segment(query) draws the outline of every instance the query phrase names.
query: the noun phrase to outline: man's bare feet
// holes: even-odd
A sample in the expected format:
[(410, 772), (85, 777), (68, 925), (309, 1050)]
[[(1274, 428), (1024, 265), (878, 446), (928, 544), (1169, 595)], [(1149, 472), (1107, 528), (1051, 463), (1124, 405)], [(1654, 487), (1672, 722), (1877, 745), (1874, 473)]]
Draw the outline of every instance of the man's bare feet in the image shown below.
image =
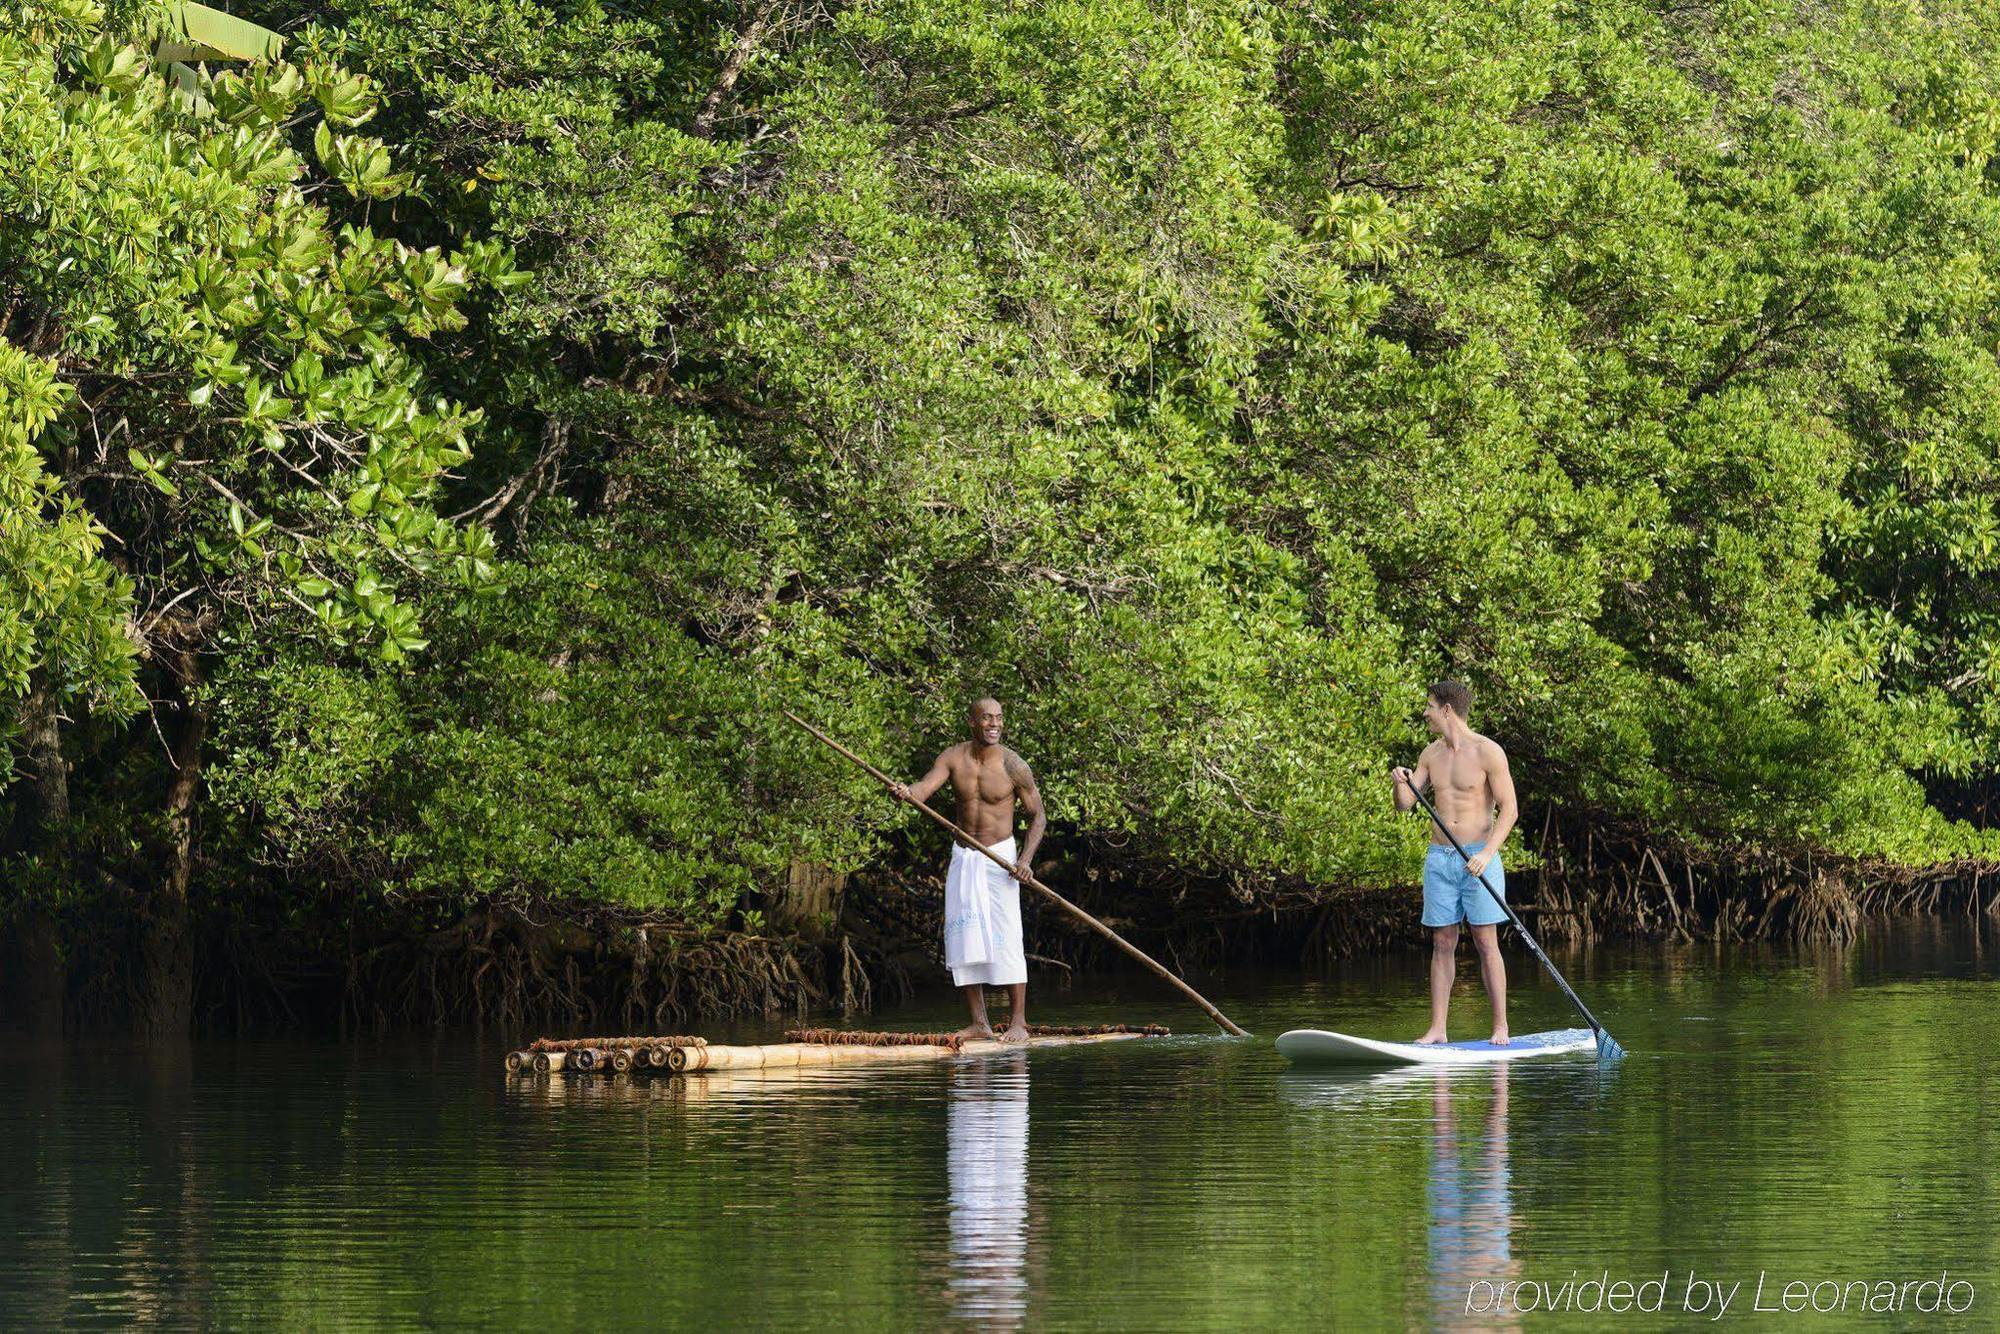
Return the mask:
[(1433, 1031), (1427, 1031), (1424, 1035), (1417, 1039), (1413, 1045), (1440, 1045), (1447, 1043), (1447, 1037), (1443, 1032)]
[(953, 1035), (963, 1041), (986, 1040), (993, 1040), (995, 1035), (989, 1024), (982, 1023), (973, 1023), (958, 1031)]
[(1006, 1043), (1024, 1043), (1028, 1040), (1030, 1035), (1026, 1026), (1023, 1022), (1016, 1020), (1001, 1034), (997, 1040)]
[(1489, 1040), (1491, 1045), (1500, 1046), (1512, 1045), (1507, 1029), (1502, 1028), (1496, 1030)]

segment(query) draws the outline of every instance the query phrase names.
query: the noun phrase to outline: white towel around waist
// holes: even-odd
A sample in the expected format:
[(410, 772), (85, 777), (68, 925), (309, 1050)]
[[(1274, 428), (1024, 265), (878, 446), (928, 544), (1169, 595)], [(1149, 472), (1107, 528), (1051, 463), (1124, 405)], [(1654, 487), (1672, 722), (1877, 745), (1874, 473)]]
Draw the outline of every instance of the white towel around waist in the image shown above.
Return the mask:
[[(945, 887), (945, 963), (955, 969), (994, 962), (1007, 955), (1020, 953), (1019, 885), (1007, 871), (976, 849), (954, 845)], [(1011, 867), (1016, 858), (1016, 841), (1011, 837), (990, 846), (990, 851)]]

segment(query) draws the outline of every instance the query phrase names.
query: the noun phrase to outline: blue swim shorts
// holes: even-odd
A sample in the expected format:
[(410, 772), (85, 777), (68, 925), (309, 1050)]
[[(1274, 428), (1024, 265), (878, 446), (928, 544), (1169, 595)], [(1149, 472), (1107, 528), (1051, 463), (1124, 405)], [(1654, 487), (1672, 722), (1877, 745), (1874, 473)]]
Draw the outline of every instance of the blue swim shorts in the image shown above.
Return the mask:
[[(1432, 844), (1425, 859), (1423, 883), (1424, 899), (1422, 922), (1425, 927), (1451, 926), (1463, 921), (1472, 925), (1494, 925), (1507, 920), (1506, 913), (1475, 877), (1467, 871), (1464, 860), (1450, 844)], [(1486, 880), (1502, 898), (1505, 894), (1505, 876), (1500, 856), (1496, 854), (1486, 867)], [(1483, 842), (1466, 846), (1467, 854), (1476, 854), (1484, 848)]]

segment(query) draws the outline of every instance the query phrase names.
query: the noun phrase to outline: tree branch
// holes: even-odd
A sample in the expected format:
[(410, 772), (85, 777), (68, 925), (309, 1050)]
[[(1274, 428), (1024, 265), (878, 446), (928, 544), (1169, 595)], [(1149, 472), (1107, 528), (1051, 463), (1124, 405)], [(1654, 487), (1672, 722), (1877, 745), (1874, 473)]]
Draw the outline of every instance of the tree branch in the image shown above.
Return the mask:
[(712, 139), (715, 121), (721, 106), (762, 38), (777, 0), (761, 0), (749, 24), (745, 27), (731, 51), (718, 78), (705, 99), (695, 119), (691, 133), (701, 139)]

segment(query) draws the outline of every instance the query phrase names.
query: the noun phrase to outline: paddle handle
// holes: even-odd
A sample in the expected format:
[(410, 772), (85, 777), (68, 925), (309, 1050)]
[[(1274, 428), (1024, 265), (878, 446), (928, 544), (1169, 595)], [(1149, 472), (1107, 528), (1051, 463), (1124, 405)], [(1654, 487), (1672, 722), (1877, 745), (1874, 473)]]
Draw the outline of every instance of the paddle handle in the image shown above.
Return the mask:
[[(1201, 1009), (1228, 1034), (1239, 1037), (1249, 1036), (1248, 1032), (1237, 1025), (1184, 981), (1130, 943), (1101, 921), (1034, 877), (1030, 876), (1021, 882), (1041, 893), (1075, 918), (1110, 941), (1162, 979), (1166, 981)], [(788, 710), (783, 710), (784, 716), (823, 743), (868, 773), (893, 792), (898, 782), (843, 745)], [(1015, 868), (975, 840), (966, 831), (922, 802), (905, 796), (906, 801), (952, 834), (960, 843), (975, 849), (1013, 876)]]

